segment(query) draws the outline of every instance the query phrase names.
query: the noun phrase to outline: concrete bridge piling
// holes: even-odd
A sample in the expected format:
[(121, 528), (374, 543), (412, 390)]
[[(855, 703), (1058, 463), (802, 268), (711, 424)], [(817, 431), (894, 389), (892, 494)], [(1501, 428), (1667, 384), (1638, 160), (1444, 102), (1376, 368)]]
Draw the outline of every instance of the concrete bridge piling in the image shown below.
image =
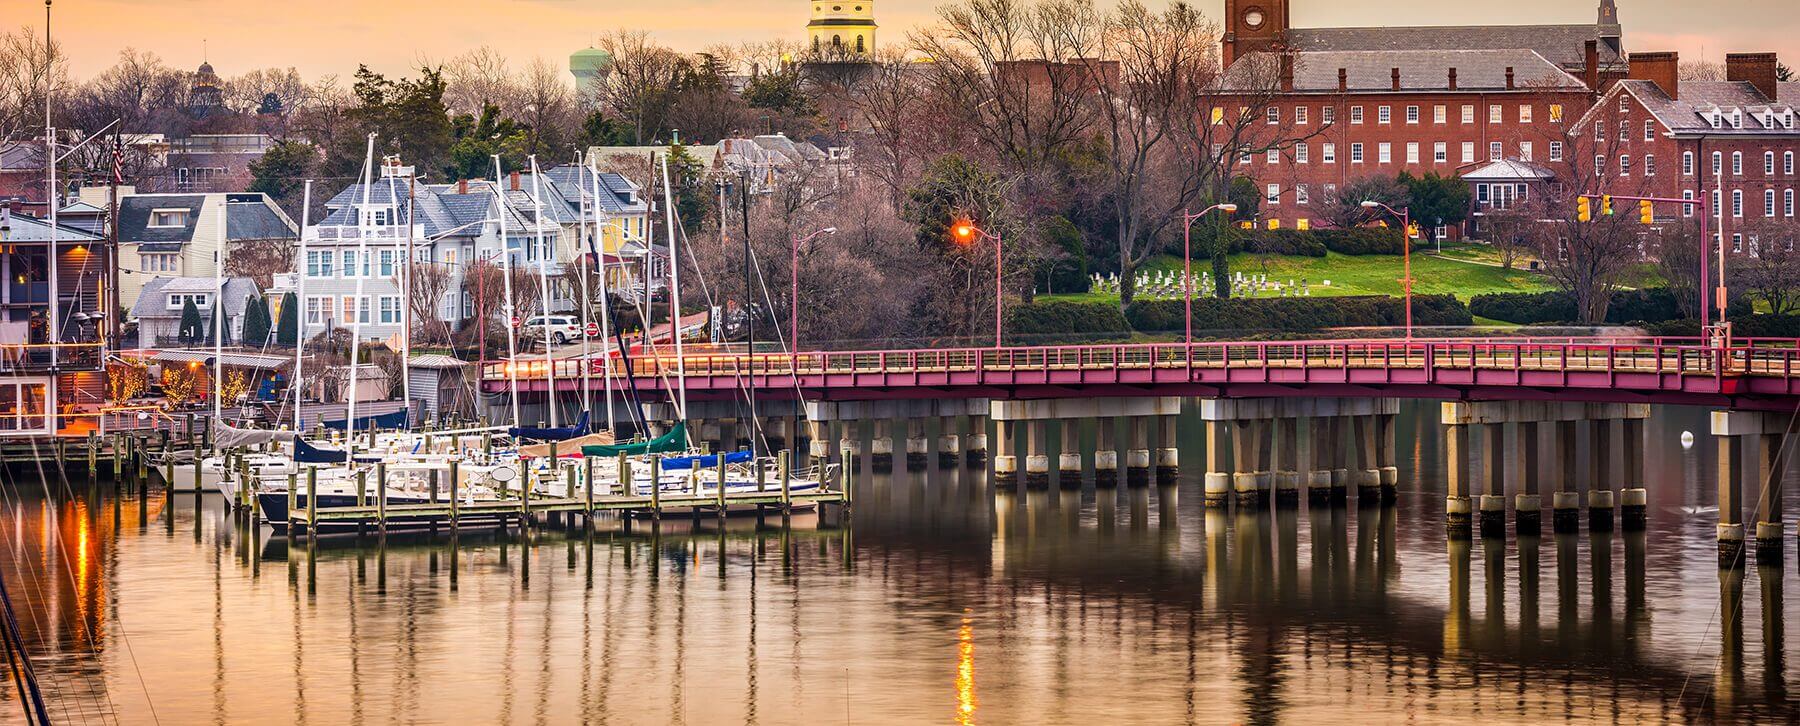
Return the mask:
[[(1522, 534), (1538, 533), (1541, 524), (1541, 468), (1546, 458), (1559, 468), (1558, 489), (1552, 496), (1553, 530), (1558, 533), (1578, 532), (1582, 499), (1576, 483), (1586, 480), (1590, 531), (1611, 531), (1615, 520), (1614, 484), (1622, 484), (1634, 506), (1627, 515), (1627, 529), (1643, 527), (1642, 453), (1643, 420), (1649, 416), (1649, 405), (1511, 401), (1469, 402), (1442, 402), (1440, 422), (1445, 428), (1453, 492), (1447, 500), (1447, 512), (1452, 523), (1478, 510), (1484, 537), (1503, 537), (1505, 502), (1505, 426), (1516, 426), (1515, 478), (1520, 490), (1514, 498), (1516, 530)], [(1483, 494), (1471, 502), (1461, 502), (1457, 497), (1469, 497), (1473, 481), (1463, 475), (1470, 454), (1468, 426), (1481, 426), (1483, 448), (1477, 473)], [(1586, 421), (1589, 466), (1585, 474), (1578, 473), (1579, 425)], [(1543, 445), (1544, 424), (1549, 424), (1552, 434), (1549, 448)], [(1623, 451), (1627, 464), (1621, 469), (1611, 463)], [(1621, 446), (1615, 446), (1614, 430), (1622, 431)]]
[(1057, 461), (1058, 488), (1065, 490), (1080, 490), (1082, 483), (1082, 469), (1083, 461), (1079, 449), (1079, 429), (1078, 422), (1074, 420), (1064, 420), (1059, 422), (1060, 443)]
[(1096, 450), (1094, 456), (1094, 479), (1096, 488), (1114, 488), (1118, 482), (1118, 454), (1116, 442), (1116, 428), (1118, 424), (1116, 417), (1107, 416), (1099, 418), (1096, 422)]
[(963, 439), (958, 427), (958, 417), (950, 416), (939, 416), (940, 426), (938, 440), (938, 467), (943, 468), (949, 468), (954, 467), (961, 463)]
[(1757, 562), (1768, 564), (1780, 562), (1783, 556), (1784, 524), (1781, 517), (1782, 500), (1780, 487), (1787, 461), (1780, 456), (1790, 418), (1789, 414), (1740, 411), (1713, 411), (1711, 418), (1711, 432), (1718, 443), (1717, 474), (1719, 521), (1717, 528), (1719, 566), (1734, 569), (1744, 567), (1746, 527), (1743, 518), (1743, 493), (1747, 489), (1756, 493), (1753, 533)]

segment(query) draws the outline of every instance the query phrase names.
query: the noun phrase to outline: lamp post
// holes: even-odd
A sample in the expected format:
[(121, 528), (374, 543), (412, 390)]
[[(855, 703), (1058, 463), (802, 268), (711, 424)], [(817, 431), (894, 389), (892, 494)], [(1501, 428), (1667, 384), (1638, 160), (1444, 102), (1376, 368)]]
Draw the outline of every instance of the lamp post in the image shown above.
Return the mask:
[(1228, 214), (1237, 211), (1237, 205), (1227, 202), (1212, 205), (1197, 213), (1183, 213), (1184, 241), (1184, 271), (1185, 327), (1184, 342), (1191, 347), (1193, 341), (1192, 332), (1192, 304), (1194, 295), (1191, 271), (1191, 224), (1215, 210), (1222, 211)]
[(1407, 340), (1411, 340), (1413, 335), (1412, 285), (1413, 281), (1410, 271), (1410, 208), (1406, 207), (1396, 210), (1387, 204), (1372, 200), (1361, 201), (1361, 206), (1366, 209), (1381, 209), (1400, 218), (1401, 224), (1404, 270), (1402, 279), (1405, 311), (1405, 333)]
[(790, 329), (789, 334), (791, 338), (790, 349), (797, 356), (799, 344), (797, 321), (798, 299), (798, 250), (802, 244), (822, 235), (833, 235), (838, 229), (834, 226), (817, 230), (804, 236), (796, 237), (791, 237), (790, 274)]
[(954, 240), (960, 244), (968, 245), (973, 243), (978, 239), (991, 239), (995, 246), (995, 290), (996, 294), (994, 318), (995, 340), (995, 349), (1003, 346), (1002, 334), (1003, 330), (1002, 315), (1003, 309), (1002, 242), (1000, 236), (986, 231), (978, 227), (971, 221), (964, 219), (953, 223), (951, 231)]

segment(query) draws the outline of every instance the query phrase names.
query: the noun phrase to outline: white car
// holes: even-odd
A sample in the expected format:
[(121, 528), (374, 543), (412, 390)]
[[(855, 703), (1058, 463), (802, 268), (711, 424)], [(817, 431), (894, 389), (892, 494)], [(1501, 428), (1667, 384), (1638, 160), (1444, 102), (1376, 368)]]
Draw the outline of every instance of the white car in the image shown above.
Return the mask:
[(525, 332), (538, 333), (543, 333), (548, 319), (549, 339), (560, 345), (579, 338), (583, 334), (581, 326), (578, 320), (572, 316), (559, 315), (541, 316), (530, 317), (523, 326)]

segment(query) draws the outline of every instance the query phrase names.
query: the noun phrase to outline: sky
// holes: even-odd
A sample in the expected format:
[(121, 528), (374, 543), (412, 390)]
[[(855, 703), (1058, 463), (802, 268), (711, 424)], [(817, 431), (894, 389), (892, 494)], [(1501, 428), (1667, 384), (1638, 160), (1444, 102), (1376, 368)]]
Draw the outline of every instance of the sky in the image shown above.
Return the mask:
[[(598, 34), (622, 27), (647, 30), (659, 41), (680, 50), (698, 50), (710, 44), (803, 38), (809, 0), (314, 0), (282, 2), (231, 0), (55, 0), (54, 34), (71, 55), (74, 74), (83, 79), (111, 65), (125, 46), (154, 52), (175, 68), (194, 68), (205, 58), (225, 77), (256, 68), (295, 67), (308, 79), (330, 74), (348, 77), (360, 62), (389, 74), (402, 74), (424, 62), (439, 62), (473, 47), (489, 45), (522, 67), (538, 56), (565, 66), (568, 53), (590, 46)], [(1719, 62), (1727, 51), (1774, 51), (1800, 69), (1800, 0), (1617, 0), (1627, 51), (1676, 50), (1685, 60), (1702, 56)], [(1509, 0), (1493, 3), (1447, 2), (1443, 0), (1291, 0), (1294, 26), (1586, 23), (1594, 20), (1598, 0)], [(882, 0), (875, 5), (881, 43), (904, 42), (905, 32), (932, 24), (937, 0)], [(0, 28), (43, 27), (42, 6), (34, 0), (0, 0)], [(1222, 15), (1224, 0), (1190, 0), (1211, 18)]]

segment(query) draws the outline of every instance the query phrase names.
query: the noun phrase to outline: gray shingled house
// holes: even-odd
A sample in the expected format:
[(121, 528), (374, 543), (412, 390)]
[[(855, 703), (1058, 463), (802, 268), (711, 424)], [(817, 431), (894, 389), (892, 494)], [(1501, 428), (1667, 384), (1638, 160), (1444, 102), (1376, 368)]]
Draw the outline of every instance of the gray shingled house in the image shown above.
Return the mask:
[[(130, 316), (139, 322), (139, 343), (145, 347), (164, 347), (182, 345), (178, 334), (183, 308), (188, 300), (192, 300), (210, 332), (212, 326), (214, 298), (218, 295), (218, 279), (211, 277), (158, 277), (146, 284), (130, 311)], [(226, 278), (224, 288), (224, 312), (228, 330), (227, 344), (240, 343), (254, 347), (260, 347), (264, 341), (242, 341), (245, 308), (252, 296), (261, 295), (261, 290), (252, 279), (246, 277)]]

